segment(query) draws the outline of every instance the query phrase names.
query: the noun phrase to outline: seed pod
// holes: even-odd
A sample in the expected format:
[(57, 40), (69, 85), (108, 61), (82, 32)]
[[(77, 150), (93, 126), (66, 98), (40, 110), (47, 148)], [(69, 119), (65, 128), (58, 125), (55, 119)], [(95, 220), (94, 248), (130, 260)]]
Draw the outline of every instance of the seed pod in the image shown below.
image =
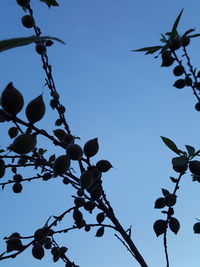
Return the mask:
[(36, 147), (37, 141), (35, 136), (31, 134), (21, 134), (15, 138), (13, 143), (8, 147), (8, 149), (19, 154), (27, 154), (31, 152)]
[(58, 102), (56, 101), (58, 100), (52, 99), (50, 101), (50, 105), (52, 109), (55, 109), (56, 107)]
[(75, 221), (80, 222), (83, 220), (83, 216), (81, 212), (76, 208), (75, 208), (73, 212), (73, 217)]
[(62, 105), (58, 107), (58, 111), (63, 114), (65, 113), (66, 109), (63, 105)]
[(100, 187), (101, 186), (94, 186), (91, 190), (90, 195), (93, 201), (95, 201), (99, 199), (102, 195), (102, 191)]
[(10, 129), (9, 127), (8, 134), (11, 139), (16, 137), (18, 134), (18, 128), (16, 127), (11, 127)]
[(63, 142), (67, 145), (68, 145), (74, 142), (74, 136), (70, 134), (65, 134), (65, 136), (63, 140)]
[(176, 195), (174, 194), (167, 194), (165, 197), (165, 202), (166, 206), (170, 207), (175, 205), (176, 203)]
[(45, 239), (44, 248), (47, 249), (51, 249), (51, 245), (52, 241), (51, 243), (51, 238), (46, 237), (48, 238)]
[(91, 212), (95, 207), (95, 206), (94, 202), (90, 201), (86, 201), (88, 202), (85, 202), (84, 207), (84, 209)]
[(0, 178), (2, 178), (5, 174), (5, 168), (2, 164), (0, 167)]
[(188, 166), (188, 162), (187, 158), (182, 156), (183, 157), (176, 157), (172, 159), (172, 163), (173, 167), (174, 170), (179, 173), (183, 173), (187, 170)]
[(13, 85), (11, 81), (6, 87), (2, 93), (1, 98), (1, 105), (4, 110), (8, 113), (12, 115), (15, 115), (20, 112), (23, 107), (24, 103), (24, 100), (22, 95)]
[(181, 65), (177, 65), (179, 66), (176, 66), (173, 70), (174, 75), (177, 76), (181, 76), (184, 72), (184, 67)]
[(84, 190), (80, 189), (77, 190), (77, 195), (80, 197), (84, 195)]
[(97, 231), (95, 236), (98, 237), (102, 237), (104, 234), (104, 227), (102, 227), (104, 226), (100, 227)]
[(21, 184), (22, 183), (14, 183), (12, 188), (14, 193), (20, 193), (21, 192), (23, 188)]
[(194, 224), (193, 229), (194, 233), (198, 233), (199, 235), (200, 231), (200, 222), (198, 222)]
[(35, 231), (34, 236), (34, 240), (36, 241), (40, 241), (44, 239), (48, 233), (48, 231), (49, 231), (47, 227), (42, 227), (44, 228), (41, 228)]
[(96, 219), (99, 224), (100, 224), (104, 221), (105, 217), (105, 216), (104, 212), (100, 212), (102, 213), (97, 214)]
[(40, 95), (34, 99), (30, 102), (29, 103), (26, 108), (26, 116), (29, 121), (29, 122), (34, 123), (41, 120), (43, 117), (45, 113), (46, 108), (45, 107), (45, 103), (44, 103), (42, 95)]
[(161, 55), (162, 57), (162, 59), (166, 60), (171, 58), (171, 51), (167, 50), (163, 50)]
[(11, 238), (6, 241), (7, 245), (7, 252), (10, 252), (14, 250), (19, 251), (21, 251), (23, 247), (22, 243), (20, 239), (15, 237), (13, 237)]
[(200, 103), (198, 103), (200, 102), (196, 103), (195, 108), (197, 111), (200, 111)]
[(43, 181), (46, 181), (52, 178), (52, 174), (49, 172), (45, 172), (43, 175), (43, 179), (42, 177)]
[(176, 81), (174, 81), (176, 82), (172, 85), (178, 89), (180, 89), (184, 88), (186, 84), (185, 79), (180, 79)]
[(186, 76), (185, 80), (186, 86), (191, 86), (193, 82), (193, 80), (188, 76)]
[(190, 38), (187, 36), (185, 36), (181, 38), (182, 47), (183, 46), (185, 47), (188, 46), (190, 42)]
[(155, 204), (154, 208), (159, 209), (161, 209), (165, 207), (166, 206), (165, 199), (164, 197), (162, 197), (158, 198), (155, 202)]
[(74, 204), (75, 204), (77, 208), (84, 206), (85, 202), (85, 200), (84, 199), (79, 197), (80, 198), (75, 198), (74, 200)]
[(47, 50), (45, 45), (40, 43), (38, 43), (37, 45), (36, 43), (35, 49), (38, 54), (43, 55), (46, 53), (46, 49)]
[(15, 174), (13, 177), (13, 181), (17, 183), (20, 183), (22, 180), (23, 179), (21, 174)]
[(64, 177), (62, 182), (64, 183), (62, 184), (68, 185), (69, 183), (69, 179), (65, 177), (65, 179)]
[(93, 138), (95, 139), (92, 139), (85, 143), (84, 148), (84, 153), (88, 158), (93, 156), (96, 155), (99, 149), (98, 139), (97, 138)]
[(69, 248), (63, 246), (61, 247), (60, 247), (59, 251), (60, 249), (60, 253), (61, 257), (63, 257), (67, 251), (68, 249)]
[(194, 160), (192, 161), (190, 161), (189, 164), (189, 168), (192, 174), (200, 176), (200, 161)]
[(162, 220), (158, 220), (154, 223), (153, 227), (154, 231), (155, 232), (157, 237), (160, 235), (164, 234), (165, 230), (166, 232), (166, 228), (167, 224), (166, 226), (166, 221)]
[(180, 39), (178, 38), (176, 38), (172, 40), (169, 42), (169, 47), (172, 51), (177, 50), (181, 47), (182, 44)]
[(59, 257), (60, 256), (60, 252), (59, 247), (53, 247), (51, 250), (51, 254), (56, 257)]
[(106, 172), (110, 170), (111, 167), (112, 169), (112, 166), (110, 162), (106, 160), (101, 160), (96, 163), (96, 167), (102, 172)]
[(79, 182), (81, 186), (81, 189), (86, 189), (90, 187), (90, 185), (91, 187), (94, 181), (92, 173), (90, 170), (86, 170), (81, 176)]
[(54, 173), (55, 176), (63, 174), (69, 169), (70, 165), (70, 160), (68, 156), (66, 155), (62, 155), (57, 158), (56, 159), (53, 165), (53, 169)]
[(91, 173), (92, 171), (93, 178), (95, 181), (100, 179), (102, 176), (102, 172), (95, 166), (94, 166), (90, 168)]
[(162, 62), (161, 67), (168, 67), (172, 65), (174, 63), (175, 59), (172, 57), (168, 57), (170, 58), (162, 58)]
[(62, 120), (61, 119), (57, 119), (55, 122), (56, 127), (57, 126), (61, 126), (62, 124)]
[(66, 134), (66, 132), (62, 129), (57, 129), (53, 131), (54, 135), (60, 140), (58, 141), (61, 141), (65, 138)]
[(79, 145), (75, 144), (69, 144), (67, 147), (67, 153), (70, 158), (70, 159), (75, 160), (80, 160), (82, 158), (83, 154), (82, 148)]
[(88, 232), (89, 232), (91, 228), (90, 225), (86, 225), (85, 227), (85, 231)]
[(33, 246), (32, 250), (32, 254), (34, 258), (41, 260), (44, 256), (44, 252), (45, 254), (44, 249), (45, 248), (41, 247), (43, 246), (37, 243), (36, 242)]
[(177, 234), (180, 228), (180, 224), (178, 220), (174, 217), (170, 217), (169, 224), (169, 228), (170, 228), (173, 233), (174, 231), (174, 234)]
[(29, 5), (30, 1), (31, 0), (17, 0), (17, 4), (23, 7), (27, 7)]
[(35, 23), (34, 18), (30, 15), (26, 15), (22, 17), (21, 21), (24, 27), (28, 28), (32, 28), (33, 27)]

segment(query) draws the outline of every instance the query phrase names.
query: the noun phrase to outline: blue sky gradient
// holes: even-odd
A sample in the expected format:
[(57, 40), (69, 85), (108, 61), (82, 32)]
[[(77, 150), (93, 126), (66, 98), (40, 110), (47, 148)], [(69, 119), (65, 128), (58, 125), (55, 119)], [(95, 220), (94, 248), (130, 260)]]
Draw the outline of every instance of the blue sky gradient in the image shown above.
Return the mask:
[[(80, 145), (93, 138), (98, 137), (100, 148), (99, 153), (91, 160), (94, 164), (101, 159), (108, 159), (115, 167), (103, 176), (103, 183), (108, 197), (120, 221), (127, 230), (132, 224), (132, 238), (150, 267), (166, 267), (163, 245), (163, 237), (156, 237), (152, 227), (155, 220), (166, 217), (153, 208), (155, 200), (161, 196), (161, 188), (166, 188), (171, 191), (175, 188), (168, 177), (177, 175), (172, 169), (171, 160), (175, 155), (162, 142), (159, 136), (165, 136), (174, 140), (180, 149), (184, 149), (185, 143), (199, 149), (199, 130), (198, 123), (200, 114), (194, 108), (196, 101), (189, 87), (179, 90), (172, 86), (176, 79), (172, 74), (172, 68), (160, 68), (161, 60), (139, 53), (131, 53), (130, 50), (153, 45), (159, 45), (160, 34), (169, 31), (180, 10), (185, 8), (179, 28), (181, 33), (188, 29), (196, 27), (197, 32), (200, 32), (199, 15), (200, 6), (198, 1), (159, 1), (103, 0), (99, 1), (89, 0), (58, 1), (61, 6), (49, 9), (44, 3), (37, 0), (31, 0), (37, 25), (41, 28), (43, 35), (55, 36), (65, 41), (66, 45), (56, 43), (47, 50), (53, 69), (53, 73), (62, 104), (66, 106), (66, 116), (73, 134), (81, 137)], [(1, 226), (0, 242), (1, 252), (5, 247), (3, 237), (17, 231), (23, 236), (30, 235), (44, 224), (50, 215), (58, 215), (73, 203), (70, 197), (76, 191), (62, 183), (61, 179), (53, 179), (47, 182), (35, 181), (24, 183), (22, 194), (14, 194), (10, 185), (5, 187), (0, 196)], [(192, 226), (200, 216), (198, 207), (200, 184), (192, 182), (189, 171), (183, 178), (175, 207), (175, 217), (179, 219), (181, 227), (177, 236), (170, 232), (168, 236), (170, 267), (198, 267), (200, 262), (199, 253), (200, 236), (193, 234)], [(110, 230), (106, 230), (103, 238), (96, 238), (94, 229), (87, 233), (81, 230), (57, 236), (58, 244), (69, 247), (68, 256), (82, 267), (106, 267), (139, 266)], [(35, 53), (34, 45), (9, 50), (0, 54), (0, 92), (10, 81), (24, 95), (25, 105), (43, 92), (47, 106), (50, 99), (48, 89), (44, 87), (45, 77), (41, 64), (40, 56)], [(30, 36), (34, 34), (32, 29), (26, 29), (21, 24), (21, 18), (25, 13), (13, 0), (1, 1), (0, 31), (2, 40), (14, 37)], [(54, 263), (48, 250), (42, 262), (32, 258), (30, 249), (16, 258), (1, 262), (3, 267), (43, 267), (64, 266), (63, 261)], [(57, 114), (47, 107), (47, 112), (42, 120), (36, 124), (38, 128), (44, 128), (52, 134)], [(194, 39), (188, 49), (194, 66), (199, 67), (199, 39)], [(60, 148), (54, 148), (48, 140), (40, 138), (37, 145), (48, 149), (49, 156), (54, 153), (58, 156), (64, 153)], [(1, 144), (6, 147), (11, 142), (7, 134), (10, 123), (0, 124), (0, 136)], [(23, 177), (31, 177), (33, 172), (22, 168), (20, 171)], [(67, 216), (62, 225), (66, 227), (73, 223), (71, 216)], [(87, 222), (94, 222), (96, 211), (93, 215), (86, 215)], [(19, 116), (25, 120), (24, 109)], [(75, 162), (74, 168), (79, 169)], [(6, 177), (0, 180), (13, 178)]]

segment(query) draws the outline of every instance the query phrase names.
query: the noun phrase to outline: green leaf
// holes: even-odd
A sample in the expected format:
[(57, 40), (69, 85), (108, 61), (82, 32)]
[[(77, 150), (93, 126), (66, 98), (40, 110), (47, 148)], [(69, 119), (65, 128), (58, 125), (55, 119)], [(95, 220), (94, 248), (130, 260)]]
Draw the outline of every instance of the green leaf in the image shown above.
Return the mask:
[(188, 152), (188, 154), (190, 157), (194, 155), (195, 153), (195, 148), (189, 145), (185, 145), (186, 148)]
[(166, 146), (172, 150), (174, 152), (179, 155), (183, 152), (182, 151), (178, 149), (176, 145), (173, 141), (168, 138), (161, 136), (162, 139)]
[(46, 3), (49, 8), (52, 6), (59, 6), (59, 4), (54, 0), (40, 0), (40, 1), (45, 3), (45, 5)]
[(171, 35), (174, 36), (177, 34), (177, 28), (182, 14), (183, 10), (184, 9), (182, 9), (175, 21), (172, 28)]
[(61, 40), (59, 39), (54, 37), (44, 36), (39, 37), (37, 36), (29, 36), (31, 37), (14, 38), (0, 41), (0, 52), (13, 48), (26, 45), (33, 43), (42, 41), (47, 40), (51, 40), (49, 39), (55, 40), (64, 44), (66, 44)]
[(132, 50), (130, 51), (133, 52), (143, 52), (148, 51), (146, 52), (153, 51), (155, 52), (162, 48), (162, 46), (153, 46), (151, 47), (145, 47), (140, 49)]

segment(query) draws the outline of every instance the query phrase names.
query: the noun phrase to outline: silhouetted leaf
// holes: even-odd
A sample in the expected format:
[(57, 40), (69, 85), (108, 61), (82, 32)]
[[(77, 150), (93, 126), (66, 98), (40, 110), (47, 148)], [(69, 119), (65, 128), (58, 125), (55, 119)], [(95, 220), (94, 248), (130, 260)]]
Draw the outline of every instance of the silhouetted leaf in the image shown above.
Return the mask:
[(59, 4), (54, 0), (40, 0), (40, 1), (45, 3), (49, 8), (52, 6), (59, 6)]
[(183, 37), (187, 36), (188, 34), (196, 30), (194, 29), (190, 29), (186, 31), (182, 36)]
[(154, 223), (153, 227), (154, 231), (155, 232), (157, 237), (160, 235), (164, 234), (166, 230), (166, 225), (167, 227), (166, 221), (162, 220), (158, 220)]
[(188, 152), (188, 154), (190, 157), (194, 155), (195, 153), (195, 148), (194, 147), (189, 145), (185, 145), (186, 148)]
[(174, 231), (174, 234), (177, 234), (180, 228), (180, 224), (178, 220), (176, 218), (172, 217), (171, 216), (169, 223), (169, 228), (170, 228), (173, 233)]
[(172, 150), (174, 152), (179, 155), (180, 155), (182, 151), (178, 149), (176, 145), (173, 141), (168, 138), (161, 136), (162, 139), (166, 146)]
[(178, 182), (177, 181), (177, 179), (173, 177), (170, 177), (171, 181), (174, 183)]
[(162, 191), (163, 196), (167, 196), (165, 195), (169, 194), (171, 193), (166, 189), (162, 189), (164, 188), (161, 189)]
[(42, 41), (47, 40), (51, 40), (49, 39), (55, 40), (64, 44), (66, 44), (61, 40), (59, 39), (54, 37), (44, 36), (39, 37), (37, 36), (29, 36), (31, 37), (19, 38), (14, 38), (0, 41), (0, 52), (13, 48), (26, 45), (33, 43)]
[(130, 51), (133, 52), (143, 52), (148, 51), (146, 52), (151, 53), (151, 50), (153, 54), (155, 52), (162, 48), (162, 46), (153, 46), (151, 47), (145, 47), (140, 49), (132, 50)]
[(95, 236), (98, 237), (102, 237), (104, 233), (104, 227), (102, 227), (104, 226), (100, 227), (97, 231)]
[(200, 34), (196, 34), (192, 35), (188, 35), (189, 39), (190, 38), (200, 37)]
[(172, 28), (171, 35), (172, 37), (176, 35), (178, 25), (183, 11), (183, 9), (182, 9), (175, 21)]

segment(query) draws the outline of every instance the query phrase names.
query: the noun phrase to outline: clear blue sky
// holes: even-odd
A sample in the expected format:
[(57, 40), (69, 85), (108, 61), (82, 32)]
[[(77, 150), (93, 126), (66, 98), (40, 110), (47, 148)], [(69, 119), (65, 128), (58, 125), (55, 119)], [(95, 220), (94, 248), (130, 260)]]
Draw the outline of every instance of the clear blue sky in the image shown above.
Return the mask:
[[(153, 208), (155, 199), (161, 196), (161, 188), (174, 189), (169, 177), (178, 175), (171, 169), (171, 158), (176, 156), (161, 143), (160, 135), (172, 138), (182, 150), (185, 144), (192, 145), (199, 149), (199, 114), (194, 108), (196, 101), (190, 89), (177, 90), (172, 85), (175, 81), (171, 68), (160, 68), (161, 60), (138, 53), (130, 53), (130, 49), (136, 49), (145, 46), (159, 44), (160, 34), (169, 31), (175, 18), (183, 7), (184, 11), (179, 32), (195, 27), (200, 32), (199, 14), (200, 8), (199, 1), (159, 1), (103, 0), (99, 1), (89, 0), (58, 1), (61, 6), (49, 9), (42, 3), (37, 0), (32, 0), (36, 21), (44, 35), (55, 36), (65, 41), (67, 45), (56, 44), (48, 49), (49, 58), (52, 65), (56, 84), (63, 103), (67, 109), (67, 118), (73, 133), (81, 138), (80, 145), (93, 138), (98, 137), (101, 151), (92, 159), (94, 164), (100, 159), (108, 159), (115, 167), (104, 175), (103, 179), (108, 198), (111, 202), (119, 219), (126, 229), (131, 225), (133, 239), (150, 267), (166, 267), (162, 237), (157, 238), (151, 227), (155, 220), (165, 218), (159, 211)], [(31, 234), (43, 225), (49, 216), (58, 214), (71, 205), (70, 195), (75, 193), (69, 186), (64, 186), (61, 181), (54, 180), (49, 182), (33, 182), (24, 184), (23, 192), (19, 195), (12, 193), (11, 186), (7, 186), (0, 194), (1, 226), (0, 242), (1, 252), (4, 247), (3, 237), (17, 231), (25, 236)], [(181, 227), (177, 236), (170, 232), (168, 236), (168, 244), (171, 267), (198, 267), (200, 260), (199, 256), (200, 236), (193, 234), (192, 228), (196, 218), (200, 218), (199, 207), (199, 195), (200, 185), (191, 181), (190, 172), (183, 179), (175, 208), (175, 217), (180, 220)], [(104, 238), (94, 238), (95, 230), (88, 233), (82, 230), (56, 237), (59, 243), (69, 248), (68, 256), (82, 267), (126, 267), (138, 265), (114, 236), (112, 231), (106, 231)], [(44, 87), (44, 74), (41, 67), (40, 57), (34, 52), (34, 44), (26, 47), (9, 50), (0, 54), (0, 92), (10, 81), (23, 93), (26, 104), (44, 91), (46, 103), (49, 102), (48, 90)], [(13, 0), (1, 1), (0, 32), (1, 39), (34, 35), (32, 29), (26, 29), (21, 24), (21, 18), (24, 14), (22, 9)], [(5, 267), (44, 267), (63, 266), (63, 262), (53, 263), (50, 252), (46, 252), (45, 258), (41, 261), (32, 258), (30, 249), (13, 260), (8, 260), (1, 263)], [(53, 132), (56, 114), (49, 110), (42, 121), (37, 123), (38, 127)], [(194, 65), (199, 66), (199, 39), (193, 41), (190, 50), (191, 58)], [(6, 146), (11, 142), (6, 134), (10, 124), (0, 124), (0, 141)], [(58, 156), (63, 152), (49, 143), (44, 138), (39, 141), (39, 145), (49, 149), (50, 153), (54, 153)], [(31, 177), (32, 172), (20, 169), (24, 177)], [(95, 222), (95, 216), (88, 216), (88, 222)], [(70, 225), (72, 219), (65, 219), (64, 225)], [(2, 179), (11, 179), (9, 175)], [(20, 114), (24, 119), (24, 112)]]

